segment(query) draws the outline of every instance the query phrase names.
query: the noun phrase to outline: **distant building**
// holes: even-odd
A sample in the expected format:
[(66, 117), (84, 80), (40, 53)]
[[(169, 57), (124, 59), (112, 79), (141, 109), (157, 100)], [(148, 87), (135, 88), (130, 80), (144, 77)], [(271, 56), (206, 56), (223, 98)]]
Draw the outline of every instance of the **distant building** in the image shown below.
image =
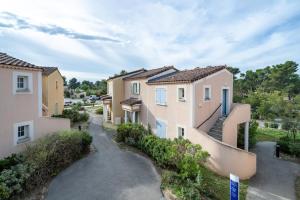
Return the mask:
[(64, 108), (64, 84), (62, 76), (59, 71), (57, 67), (42, 67), (43, 69), (42, 75), (43, 89), (43, 104), (47, 107), (48, 113), (47, 113), (49, 116), (62, 114), (62, 112)]

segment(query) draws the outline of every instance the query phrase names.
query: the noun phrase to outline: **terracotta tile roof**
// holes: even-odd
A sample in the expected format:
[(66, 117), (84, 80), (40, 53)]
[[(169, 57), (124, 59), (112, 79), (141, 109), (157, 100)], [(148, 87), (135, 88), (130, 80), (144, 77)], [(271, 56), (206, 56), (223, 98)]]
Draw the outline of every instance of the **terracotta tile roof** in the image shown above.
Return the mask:
[(164, 67), (152, 69), (150, 70), (145, 70), (144, 72), (134, 75), (127, 77), (124, 78), (124, 80), (130, 80), (141, 79), (148, 78), (152, 76), (154, 76), (158, 74), (166, 71), (170, 69), (175, 69), (177, 72), (177, 69), (172, 66), (164, 66)]
[(52, 73), (57, 70), (59, 69), (56, 67), (42, 67), (43, 71), (42, 74), (46, 76), (50, 75)]
[(125, 100), (124, 100), (119, 103), (123, 104), (128, 105), (130, 106), (138, 104), (141, 104), (142, 102), (142, 101), (136, 98), (130, 98)]
[(41, 69), (41, 68), (37, 66), (32, 64), (19, 59), (13, 57), (5, 53), (0, 52), (0, 65), (5, 65), (15, 67), (34, 68), (32, 69)]
[(226, 65), (222, 66), (213, 66), (215, 67), (209, 66), (204, 68), (200, 68), (198, 67), (191, 70), (185, 70), (162, 77), (148, 81), (148, 84), (160, 84), (179, 83), (188, 83), (196, 81), (208, 76), (221, 70), (226, 68)]
[(120, 77), (125, 76), (127, 76), (131, 74), (139, 73), (140, 71), (140, 73), (146, 71), (144, 68), (139, 69), (134, 71), (129, 72), (125, 74), (116, 75), (108, 78), (107, 80), (109, 80)]

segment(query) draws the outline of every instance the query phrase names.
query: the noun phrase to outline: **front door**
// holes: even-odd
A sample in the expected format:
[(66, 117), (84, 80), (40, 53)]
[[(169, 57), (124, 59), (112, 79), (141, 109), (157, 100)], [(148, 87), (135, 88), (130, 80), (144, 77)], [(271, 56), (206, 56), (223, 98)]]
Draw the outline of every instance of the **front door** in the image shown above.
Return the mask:
[(227, 116), (228, 112), (228, 89), (222, 89), (222, 114), (223, 116)]

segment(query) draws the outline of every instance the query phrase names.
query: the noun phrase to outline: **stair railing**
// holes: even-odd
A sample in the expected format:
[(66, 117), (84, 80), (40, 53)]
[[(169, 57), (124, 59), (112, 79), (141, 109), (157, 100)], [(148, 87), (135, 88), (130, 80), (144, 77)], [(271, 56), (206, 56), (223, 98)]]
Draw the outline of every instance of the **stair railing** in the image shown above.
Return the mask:
[(217, 111), (221, 106), (222, 104), (221, 102), (220, 104), (209, 117), (205, 120), (198, 126), (197, 125), (197, 129), (198, 129), (210, 119), (211, 119), (211, 118)]

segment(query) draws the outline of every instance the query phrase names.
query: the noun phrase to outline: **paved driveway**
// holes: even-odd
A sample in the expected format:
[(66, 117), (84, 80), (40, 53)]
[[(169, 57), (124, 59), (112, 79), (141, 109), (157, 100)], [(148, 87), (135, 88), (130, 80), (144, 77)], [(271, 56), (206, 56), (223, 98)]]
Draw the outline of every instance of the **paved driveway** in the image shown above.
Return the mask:
[(111, 139), (111, 133), (108, 133), (99, 126), (101, 118), (93, 116), (91, 121), (90, 130), (94, 137), (93, 142), (98, 151), (85, 158), (78, 161), (58, 175), (50, 184), (48, 194), (46, 198), (48, 200), (131, 200), (157, 200), (162, 199), (160, 188), (160, 178), (151, 162), (140, 155), (127, 151), (121, 150)]
[(249, 185), (247, 199), (250, 200), (285, 200), (289, 199), (292, 200), (296, 199), (295, 194), (294, 186), (296, 175), (300, 175), (300, 165), (295, 163), (278, 159), (273, 156), (274, 152), (274, 142), (258, 142), (255, 151), (257, 155), (257, 172), (255, 176), (250, 180)]

